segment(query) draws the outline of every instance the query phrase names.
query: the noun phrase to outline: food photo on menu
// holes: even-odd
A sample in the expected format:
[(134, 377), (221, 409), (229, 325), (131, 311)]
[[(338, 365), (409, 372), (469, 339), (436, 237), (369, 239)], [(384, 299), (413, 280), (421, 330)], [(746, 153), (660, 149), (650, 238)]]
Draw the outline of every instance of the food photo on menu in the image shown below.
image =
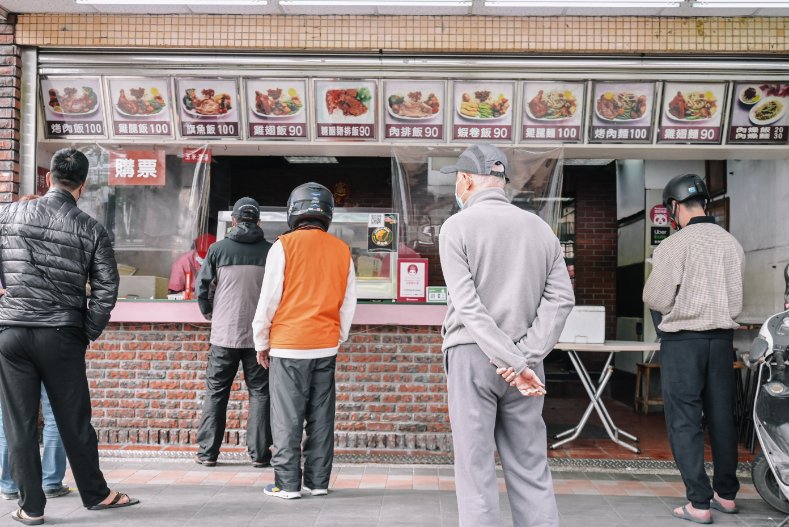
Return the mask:
[(249, 136), (251, 138), (272, 139), (307, 138), (307, 109), (305, 105), (305, 99), (306, 81), (302, 79), (280, 78), (269, 78), (253, 79), (245, 79), (245, 88)]
[(358, 88), (338, 89), (327, 89), (325, 95), (326, 110), (330, 116), (336, 114), (345, 117), (356, 117), (361, 116), (367, 113), (369, 109), (369, 104), (373, 97), (369, 88), (363, 86)]
[(378, 88), (377, 82), (373, 80), (320, 80), (315, 82), (317, 137), (334, 138), (345, 137), (360, 140), (372, 140), (376, 137), (377, 103), (376, 96)]
[(254, 90), (254, 107), (252, 110), (258, 117), (265, 118), (280, 118), (293, 117), (302, 112), (304, 106), (302, 98), (296, 88), (292, 87), (285, 90), (278, 88), (270, 88), (264, 91)]
[(467, 119), (480, 120), (487, 120), (498, 119), (506, 115), (510, 107), (510, 99), (503, 93), (499, 93), (494, 96), (494, 91), (482, 89), (471, 92), (463, 92), (458, 107), (458, 113), (463, 117)]
[(75, 82), (75, 86), (67, 86), (59, 89), (53, 87), (48, 90), (48, 105), (51, 112), (64, 116), (83, 116), (92, 114), (98, 110), (99, 106), (99, 99), (94, 89), (89, 86), (81, 86), (77, 87)]
[(696, 122), (709, 120), (715, 118), (718, 111), (718, 99), (712, 91), (708, 90), (706, 91), (677, 91), (673, 98), (667, 103), (666, 114), (672, 120), (683, 122)]
[(157, 87), (146, 88), (141, 86), (139, 87), (126, 90), (121, 87), (118, 98), (115, 103), (115, 109), (124, 116), (131, 117), (152, 116), (160, 114), (165, 110), (166, 102), (160, 91)]
[(530, 99), (527, 105), (529, 116), (532, 120), (555, 121), (561, 121), (571, 119), (575, 116), (578, 110), (577, 98), (572, 90), (563, 90), (553, 89), (548, 91), (540, 89), (535, 96)]
[(629, 122), (641, 120), (647, 115), (648, 107), (648, 98), (646, 94), (642, 94), (631, 91), (613, 91), (609, 90), (602, 93), (595, 103), (595, 109), (597, 117), (605, 121), (616, 122)]
[(731, 113), (730, 134), (729, 139), (734, 141), (751, 142), (786, 143), (789, 121), (787, 114), (787, 108), (789, 104), (789, 83), (736, 83)]
[(212, 88), (204, 88), (199, 90), (196, 88), (187, 88), (182, 98), (183, 107), (186, 113), (196, 118), (224, 116), (230, 113), (233, 109), (233, 102), (232, 97), (229, 93), (223, 92), (218, 92)]
[(582, 130), (585, 89), (585, 84), (580, 82), (532, 81), (524, 81), (523, 90), (524, 105), (522, 127), (522, 139), (526, 141), (541, 141), (571, 143), (576, 143), (583, 140)]
[(440, 101), (438, 96), (434, 93), (430, 93), (425, 95), (420, 91), (413, 91), (403, 94), (400, 93), (389, 95), (387, 99), (387, 108), (390, 115), (398, 119), (415, 120), (432, 119), (440, 110)]

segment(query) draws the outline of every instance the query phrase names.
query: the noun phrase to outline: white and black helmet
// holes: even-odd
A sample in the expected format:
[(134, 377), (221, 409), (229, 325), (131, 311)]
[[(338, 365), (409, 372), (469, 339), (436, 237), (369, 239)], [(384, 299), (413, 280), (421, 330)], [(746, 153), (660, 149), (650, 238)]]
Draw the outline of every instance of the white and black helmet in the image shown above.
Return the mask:
[(287, 221), (290, 228), (293, 229), (300, 223), (306, 220), (316, 220), (321, 222), (325, 227), (328, 230), (332, 220), (334, 207), (334, 200), (331, 191), (323, 185), (314, 182), (310, 182), (296, 187), (291, 193), (287, 205)]

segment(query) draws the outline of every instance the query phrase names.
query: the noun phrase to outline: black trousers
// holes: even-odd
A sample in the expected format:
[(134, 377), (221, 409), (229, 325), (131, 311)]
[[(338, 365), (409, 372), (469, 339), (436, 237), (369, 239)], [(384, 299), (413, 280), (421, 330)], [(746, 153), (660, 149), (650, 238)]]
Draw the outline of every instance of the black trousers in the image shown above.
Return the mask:
[(270, 419), (269, 392), (269, 372), (257, 363), (255, 350), (246, 348), (228, 348), (212, 345), (209, 354), (206, 381), (207, 387), (203, 407), (203, 414), (198, 428), (197, 439), (199, 444), (198, 457), (205, 460), (216, 461), (225, 432), (227, 408), (231, 390), (240, 362), (242, 366), (249, 395), (249, 401), (247, 427), (247, 445), (249, 454), (253, 461), (262, 462), (269, 462), (271, 458), (270, 448), (272, 443)]
[(12, 476), (20, 491), (19, 505), (27, 514), (36, 516), (44, 514), (46, 499), (42, 490), (42, 477), (37, 430), (40, 399), (40, 386), (43, 382), (50, 399), (53, 412), (83, 504), (87, 507), (97, 504), (109, 496), (110, 490), (100, 469), (96, 433), (90, 422), (92, 409), (86, 372), (85, 353), (88, 341), (82, 329), (75, 327), (1, 327), (0, 332), (0, 399), (3, 409), (3, 424), (9, 447), (9, 463)]
[[(270, 366), (272, 385), (272, 425), (274, 437), (274, 453), (272, 464), (275, 470), (275, 483), (280, 489), (297, 492), (304, 485), (312, 489), (328, 489), (334, 454), (334, 434), (336, 394), (335, 389), (336, 356), (315, 359), (295, 359), (272, 357)], [(302, 438), (307, 435), (303, 442), (304, 469), (301, 471)]]
[[(723, 499), (734, 499), (739, 489), (736, 473), (738, 459), (736, 426), (734, 417), (735, 387), (733, 364), (735, 358), (732, 340), (698, 338), (682, 340), (662, 340), (660, 353), (662, 388), (664, 401), (664, 409), (671, 449), (685, 484), (687, 497), (694, 507), (703, 510), (709, 509), (714, 489)], [(704, 433), (702, 427), (702, 414), (708, 426), (713, 460), (714, 472), (712, 486), (704, 468)]]

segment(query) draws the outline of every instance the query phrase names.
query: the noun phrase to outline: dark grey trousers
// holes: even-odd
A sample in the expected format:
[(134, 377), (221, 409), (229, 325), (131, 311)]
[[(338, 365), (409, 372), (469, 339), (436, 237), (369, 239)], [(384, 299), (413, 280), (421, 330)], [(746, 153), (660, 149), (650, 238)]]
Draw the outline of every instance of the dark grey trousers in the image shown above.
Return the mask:
[(207, 387), (203, 407), (203, 414), (198, 428), (197, 439), (199, 444), (198, 455), (200, 459), (213, 461), (217, 459), (225, 433), (227, 408), (232, 385), (241, 362), (249, 395), (249, 401), (247, 425), (247, 444), (248, 452), (252, 460), (258, 462), (267, 462), (272, 458), (270, 449), (272, 442), (270, 421), (269, 392), (269, 372), (257, 363), (256, 353), (254, 349), (228, 348), (212, 345), (209, 353), (206, 380)]
[[(446, 361), (450, 420), (452, 429), (455, 460), (455, 477), (460, 527), (501, 527), (501, 519), (494, 453), (498, 450), (504, 474), (514, 527), (558, 527), (560, 523), (547, 456), (547, 436), (542, 414), (544, 397), (525, 397), (503, 380), (482, 350), (477, 345), (458, 345), (447, 350)], [(544, 380), (543, 366), (534, 371)]]
[(275, 484), (285, 491), (299, 491), (302, 485), (301, 455), (302, 435), (305, 430), (303, 484), (312, 489), (328, 489), (334, 454), (335, 390), (336, 356), (317, 359), (292, 359), (272, 357), (270, 362), (272, 431), (274, 446), (272, 465), (275, 470)]
[[(731, 339), (662, 340), (660, 354), (662, 390), (664, 401), (664, 410), (672, 453), (684, 481), (688, 500), (698, 509), (709, 509), (714, 489), (723, 499), (734, 499), (739, 489), (736, 473), (738, 457), (737, 444), (737, 433), (734, 416), (735, 386), (733, 364), (735, 356)], [(704, 468), (704, 432), (702, 428), (702, 413), (708, 425), (713, 460), (714, 472), (712, 487)]]

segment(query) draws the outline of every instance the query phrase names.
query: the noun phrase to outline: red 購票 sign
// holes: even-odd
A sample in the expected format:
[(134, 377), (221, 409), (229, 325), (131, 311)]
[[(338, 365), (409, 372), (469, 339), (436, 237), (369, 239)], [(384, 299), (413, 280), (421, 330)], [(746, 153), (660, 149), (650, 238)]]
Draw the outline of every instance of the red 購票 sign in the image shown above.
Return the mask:
[(164, 186), (166, 170), (165, 151), (111, 151), (109, 161), (109, 185), (114, 186)]

